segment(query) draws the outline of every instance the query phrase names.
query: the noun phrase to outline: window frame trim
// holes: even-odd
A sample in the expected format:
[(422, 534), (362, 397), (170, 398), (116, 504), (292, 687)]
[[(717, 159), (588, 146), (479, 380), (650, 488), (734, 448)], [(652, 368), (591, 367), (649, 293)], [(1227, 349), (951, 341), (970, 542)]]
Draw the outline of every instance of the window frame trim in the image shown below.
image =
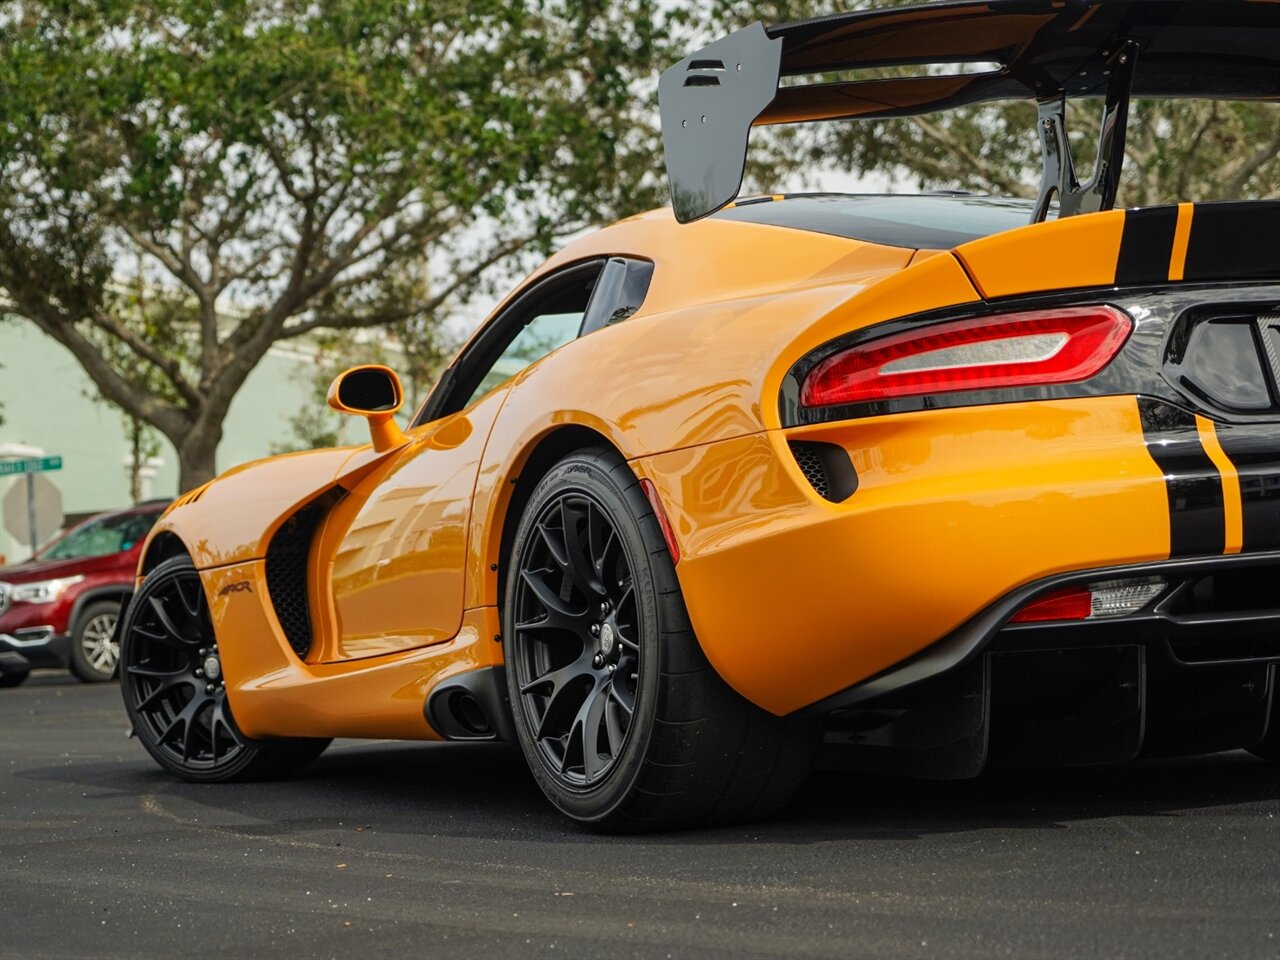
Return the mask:
[[(534, 281), (514, 294), (508, 305), (485, 323), (447, 367), (413, 418), (411, 429), (463, 410), (465, 406), (451, 407), (463, 395), (468, 398), (503, 352), (536, 315), (536, 307), (543, 298), (578, 275), (594, 269), (597, 281), (607, 265), (610, 257), (597, 255), (567, 265)], [(596, 291), (593, 287), (584, 316), (590, 311)], [(581, 326), (575, 339), (583, 332)]]

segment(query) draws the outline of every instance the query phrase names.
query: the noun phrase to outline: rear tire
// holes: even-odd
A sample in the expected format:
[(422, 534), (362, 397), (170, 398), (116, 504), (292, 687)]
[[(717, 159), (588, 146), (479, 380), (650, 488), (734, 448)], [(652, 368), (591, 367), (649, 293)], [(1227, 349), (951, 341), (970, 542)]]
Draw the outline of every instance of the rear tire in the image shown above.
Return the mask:
[(179, 556), (162, 562), (148, 575), (126, 610), (121, 630), (121, 687), (132, 728), (151, 757), (167, 772), (190, 782), (217, 782), (275, 777), (290, 774), (316, 759), (331, 742), (327, 739), (252, 740), (239, 732), (227, 700), (217, 644), (201, 579), (189, 557)]
[(793, 797), (806, 780), (821, 734), (811, 720), (773, 716), (742, 698), (723, 681), (705, 657), (690, 625), (673, 565), (656, 517), (628, 464), (611, 448), (592, 448), (565, 457), (537, 485), (521, 517), (512, 548), (504, 607), (506, 673), (518, 739), (537, 783), (557, 808), (580, 824), (607, 831), (640, 831), (746, 821), (770, 815)]
[(101, 600), (89, 603), (77, 616), (71, 632), (68, 665), (72, 673), (82, 682), (91, 683), (108, 682), (118, 674), (119, 648), (114, 635), (121, 604), (118, 600)]

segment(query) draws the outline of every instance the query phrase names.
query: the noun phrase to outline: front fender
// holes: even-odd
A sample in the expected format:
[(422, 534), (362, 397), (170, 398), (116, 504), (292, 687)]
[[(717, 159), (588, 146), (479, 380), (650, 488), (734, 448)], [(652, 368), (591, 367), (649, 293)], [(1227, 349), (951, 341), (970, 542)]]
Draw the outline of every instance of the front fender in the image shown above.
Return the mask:
[(280, 524), (302, 506), (336, 483), (352, 483), (401, 447), (376, 454), (368, 444), (360, 447), (329, 448), (281, 455), (232, 468), (208, 484), (177, 499), (151, 529), (141, 554), (139, 574), (147, 568), (146, 558), (156, 540), (167, 533), (179, 537), (198, 570), (246, 562), (265, 557), (267, 544)]

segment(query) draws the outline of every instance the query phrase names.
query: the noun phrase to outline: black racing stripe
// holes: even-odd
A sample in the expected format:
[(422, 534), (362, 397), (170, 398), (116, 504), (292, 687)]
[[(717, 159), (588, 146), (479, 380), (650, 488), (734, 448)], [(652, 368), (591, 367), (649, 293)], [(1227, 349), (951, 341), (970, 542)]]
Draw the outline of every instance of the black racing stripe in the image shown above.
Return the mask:
[(1166, 282), (1168, 278), (1178, 212), (1177, 206), (1163, 206), (1126, 211), (1117, 263), (1115, 282), (1119, 284), (1143, 284)]
[(1199, 203), (1195, 205), (1184, 267), (1184, 280), (1245, 279), (1280, 278), (1280, 202), (1272, 201)]
[(1247, 552), (1280, 548), (1280, 424), (1218, 425), (1217, 436), (1224, 452), (1236, 468), (1239, 476), (1242, 502), (1243, 535), (1242, 550)]
[(1225, 549), (1225, 520), (1221, 475), (1204, 449), (1199, 437), (1194, 415), (1166, 402), (1139, 396), (1139, 411), (1148, 451), (1164, 474), (1170, 514), (1170, 556), (1174, 558), (1192, 556), (1222, 554)]

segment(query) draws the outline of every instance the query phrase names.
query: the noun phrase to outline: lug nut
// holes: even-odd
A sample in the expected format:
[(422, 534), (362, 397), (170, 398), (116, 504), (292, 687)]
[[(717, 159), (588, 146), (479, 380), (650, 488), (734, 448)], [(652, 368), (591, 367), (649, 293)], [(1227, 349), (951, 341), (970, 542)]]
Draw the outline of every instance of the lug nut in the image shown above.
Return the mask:
[(612, 673), (616, 671), (616, 664), (611, 663), (608, 667), (608, 673)]
[(607, 616), (610, 610), (610, 604), (607, 600), (601, 603), (600, 610), (601, 616)]
[(594, 667), (599, 668), (603, 663), (603, 657), (601, 654), (597, 653), (593, 658), (592, 662)]
[(204, 677), (204, 672), (202, 668), (197, 668), (194, 672), (195, 677)]
[(589, 628), (590, 634), (594, 637), (598, 637), (600, 633), (600, 625), (597, 623), (592, 623)]
[(198, 650), (198, 654), (203, 657), (207, 654), (207, 652), (206, 648), (201, 648)]
[(210, 694), (214, 693), (216, 688), (213, 684), (206, 684), (206, 693)]

